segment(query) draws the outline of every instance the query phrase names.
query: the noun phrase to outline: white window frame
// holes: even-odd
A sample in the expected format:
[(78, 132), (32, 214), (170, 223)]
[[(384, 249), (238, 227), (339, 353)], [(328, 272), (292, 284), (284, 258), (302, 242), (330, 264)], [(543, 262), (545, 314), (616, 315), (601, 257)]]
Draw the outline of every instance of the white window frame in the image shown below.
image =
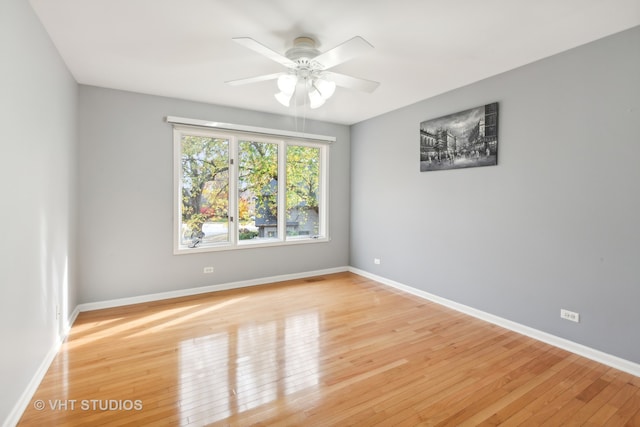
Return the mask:
[[(174, 166), (174, 184), (173, 253), (177, 255), (217, 251), (223, 251), (288, 245), (321, 243), (329, 241), (329, 145), (337, 139), (333, 137), (286, 131), (181, 118), (169, 116), (166, 121), (173, 124)], [(190, 248), (180, 244), (182, 197), (182, 134), (229, 139), (229, 159), (233, 160), (229, 166), (229, 212), (233, 219), (229, 221), (229, 242)], [(274, 240), (253, 240), (239, 241), (238, 236), (239, 229), (238, 212), (238, 148), (240, 140), (254, 140), (278, 145), (278, 176), (283, 178), (278, 180), (278, 238)], [(317, 236), (287, 236), (286, 221), (286, 155), (288, 145), (315, 147), (320, 149), (320, 175), (318, 200), (319, 204), (319, 228)]]

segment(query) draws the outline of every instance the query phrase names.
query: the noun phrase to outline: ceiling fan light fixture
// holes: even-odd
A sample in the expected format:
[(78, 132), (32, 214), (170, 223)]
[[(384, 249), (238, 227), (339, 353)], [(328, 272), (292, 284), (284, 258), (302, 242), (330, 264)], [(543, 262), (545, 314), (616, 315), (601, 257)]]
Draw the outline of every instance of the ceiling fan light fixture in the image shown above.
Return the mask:
[(290, 107), (290, 101), (293, 95), (293, 92), (289, 94), (282, 92), (280, 92), (274, 95), (277, 101), (281, 104), (286, 107)]
[(280, 92), (275, 94), (276, 100), (281, 104), (286, 107), (290, 106), (291, 99), (295, 92), (298, 81), (298, 77), (293, 74), (284, 74), (278, 77), (277, 84)]
[(311, 109), (315, 109), (321, 106), (325, 103), (325, 99), (317, 89), (313, 85), (309, 90), (308, 94), (310, 102), (309, 106), (310, 106)]
[(325, 100), (329, 99), (334, 93), (336, 88), (335, 82), (327, 80), (323, 78), (319, 78), (315, 81), (314, 85), (317, 90), (320, 94)]
[(298, 81), (298, 76), (291, 74), (284, 74), (278, 77), (277, 83), (278, 87), (282, 93), (292, 95), (296, 88)]

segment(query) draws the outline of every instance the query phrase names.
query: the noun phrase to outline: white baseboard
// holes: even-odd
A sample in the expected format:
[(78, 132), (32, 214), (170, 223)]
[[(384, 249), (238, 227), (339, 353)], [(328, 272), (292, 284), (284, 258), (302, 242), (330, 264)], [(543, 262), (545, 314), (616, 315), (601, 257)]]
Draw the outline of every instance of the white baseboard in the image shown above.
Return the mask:
[(52, 346), (45, 357), (34, 375), (7, 418), (4, 420), (3, 427), (8, 427), (15, 426), (19, 421), (23, 413), (26, 409), (36, 391), (55, 357), (62, 343), (62, 340), (58, 339)]
[(79, 309), (77, 306), (63, 324), (61, 334), (51, 347), (29, 383), (11, 412), (1, 426), (6, 427), (15, 426), (19, 421), (23, 413), (27, 408), (28, 405), (57, 354), (62, 344), (68, 335), (73, 324), (79, 313)]
[(61, 337), (61, 341), (64, 342), (69, 333), (71, 328), (80, 312), (79, 306), (76, 306), (72, 313), (70, 315), (67, 321), (64, 326), (63, 337)]
[(312, 271), (268, 277), (208, 286), (144, 295), (133, 297), (116, 299), (98, 302), (80, 304), (77, 309), (81, 312), (101, 309), (148, 302), (212, 292), (255, 286), (290, 280), (293, 280), (322, 275), (350, 271), (348, 266)]
[(438, 296), (400, 283), (354, 267), (349, 267), (349, 271), (380, 283), (439, 304), (474, 317), (497, 325), (565, 350), (636, 376), (640, 377), (640, 364), (635, 363), (571, 341), (491, 314)]

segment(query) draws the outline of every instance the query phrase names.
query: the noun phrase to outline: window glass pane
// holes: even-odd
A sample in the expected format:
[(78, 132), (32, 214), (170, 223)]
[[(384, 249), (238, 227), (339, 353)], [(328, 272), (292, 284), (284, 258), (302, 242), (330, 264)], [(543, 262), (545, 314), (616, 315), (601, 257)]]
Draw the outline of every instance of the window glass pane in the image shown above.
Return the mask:
[(192, 248), (224, 242), (229, 242), (229, 143), (228, 139), (190, 135), (182, 135), (181, 142), (181, 165), (182, 169), (181, 196), (181, 212), (180, 245)]
[(288, 145), (287, 149), (286, 208), (287, 236), (303, 236), (308, 237), (319, 235), (319, 211), (320, 149), (316, 147)]
[(240, 140), (238, 147), (238, 209), (239, 217), (238, 238), (240, 243), (246, 243), (250, 241), (262, 241), (266, 239), (276, 239), (280, 237), (278, 231), (277, 207), (278, 201), (278, 144), (263, 142)]

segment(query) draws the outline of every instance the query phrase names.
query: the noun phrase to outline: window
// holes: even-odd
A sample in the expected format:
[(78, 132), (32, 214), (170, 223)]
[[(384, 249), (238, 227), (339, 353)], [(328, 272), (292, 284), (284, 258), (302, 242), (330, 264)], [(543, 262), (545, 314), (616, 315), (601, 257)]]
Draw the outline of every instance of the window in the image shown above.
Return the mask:
[(176, 205), (175, 238), (175, 253), (183, 253), (324, 241), (328, 240), (327, 219), (327, 173), (328, 143), (301, 138), (186, 126), (174, 125)]

